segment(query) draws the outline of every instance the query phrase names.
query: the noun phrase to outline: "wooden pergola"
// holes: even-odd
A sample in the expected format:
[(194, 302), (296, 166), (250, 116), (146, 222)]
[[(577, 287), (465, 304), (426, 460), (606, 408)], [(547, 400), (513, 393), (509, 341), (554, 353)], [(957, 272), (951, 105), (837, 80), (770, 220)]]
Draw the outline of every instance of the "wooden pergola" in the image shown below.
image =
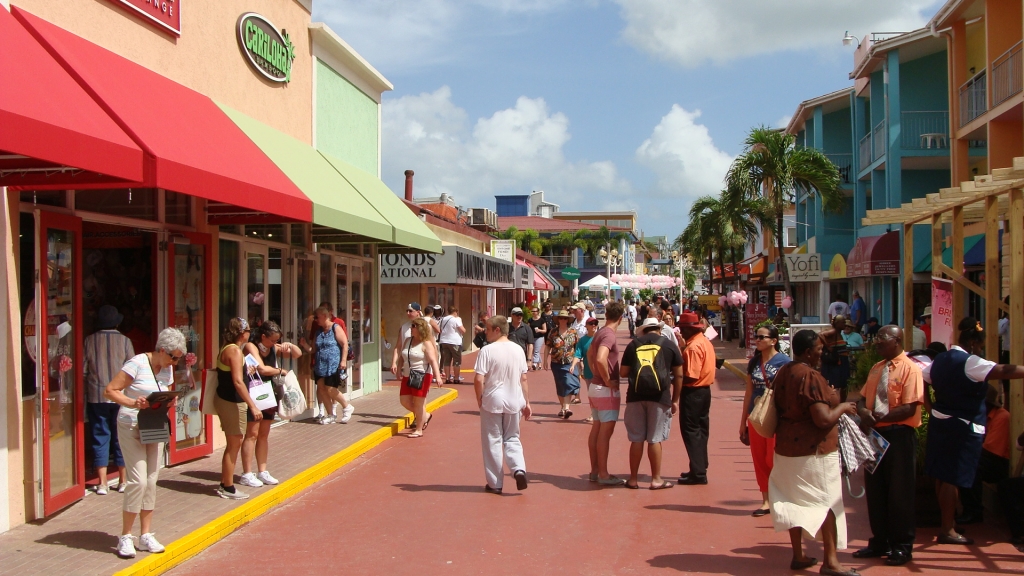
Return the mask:
[[(893, 209), (870, 210), (862, 220), (864, 226), (882, 224), (901, 224), (904, 248), (902, 269), (904, 304), (903, 316), (905, 348), (911, 349), (913, 317), (913, 225), (931, 225), (932, 276), (953, 281), (953, 317), (954, 323), (964, 316), (967, 291), (973, 292), (985, 300), (985, 316), (986, 354), (990, 360), (998, 361), (999, 345), (997, 326), (999, 310), (1009, 312), (1010, 364), (1024, 365), (1024, 158), (1015, 158), (1012, 168), (994, 169), (991, 175), (979, 176), (972, 182), (963, 182), (960, 187), (944, 189)], [(985, 229), (985, 286), (980, 286), (964, 277), (964, 225), (984, 221)], [(1011, 414), (1011, 444), (1024, 429), (1024, 382), (1014, 379), (1006, 406)], [(1005, 305), (1000, 295), (1002, 282), (999, 243), (1000, 222), (1004, 231), (1004, 241), (1008, 243), (1009, 306)], [(943, 225), (947, 223), (951, 224), (952, 266), (943, 265)], [(1011, 449), (1014, 470), (1018, 467), (1020, 452)]]

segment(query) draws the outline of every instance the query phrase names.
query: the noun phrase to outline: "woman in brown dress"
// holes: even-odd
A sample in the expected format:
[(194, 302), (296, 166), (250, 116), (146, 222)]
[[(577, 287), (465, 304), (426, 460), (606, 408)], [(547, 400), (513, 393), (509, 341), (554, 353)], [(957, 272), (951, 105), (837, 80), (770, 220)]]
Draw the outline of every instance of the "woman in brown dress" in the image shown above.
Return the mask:
[(775, 436), (775, 456), (769, 482), (769, 496), (775, 531), (789, 530), (793, 552), (791, 570), (802, 570), (817, 564), (817, 559), (804, 555), (801, 533), (823, 541), (825, 558), (820, 573), (826, 576), (855, 576), (859, 573), (840, 564), (836, 551), (846, 547), (846, 525), (842, 495), (841, 468), (838, 452), (838, 420), (842, 414), (856, 415), (855, 403), (841, 403), (838, 394), (817, 370), (822, 355), (822, 341), (813, 330), (802, 330), (794, 335), (792, 342), (794, 360), (778, 370), (773, 385), (778, 421)]

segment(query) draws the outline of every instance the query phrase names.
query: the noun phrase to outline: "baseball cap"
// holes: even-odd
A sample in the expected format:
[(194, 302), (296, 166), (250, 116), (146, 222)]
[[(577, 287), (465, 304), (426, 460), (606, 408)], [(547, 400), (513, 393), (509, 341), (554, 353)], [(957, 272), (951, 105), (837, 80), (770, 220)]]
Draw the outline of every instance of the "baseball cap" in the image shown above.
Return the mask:
[(586, 305), (581, 301), (572, 305), (571, 308), (574, 309), (586, 310)]
[(419, 303), (415, 302), (413, 302), (409, 304), (408, 303), (407, 310), (421, 311), (421, 307)]
[(599, 323), (598, 319), (594, 318), (590, 318), (584, 323), (588, 326), (592, 325), (597, 326)]
[(512, 307), (511, 314), (514, 315), (518, 314), (523, 316), (523, 312), (522, 308), (518, 307), (514, 307), (513, 309)]

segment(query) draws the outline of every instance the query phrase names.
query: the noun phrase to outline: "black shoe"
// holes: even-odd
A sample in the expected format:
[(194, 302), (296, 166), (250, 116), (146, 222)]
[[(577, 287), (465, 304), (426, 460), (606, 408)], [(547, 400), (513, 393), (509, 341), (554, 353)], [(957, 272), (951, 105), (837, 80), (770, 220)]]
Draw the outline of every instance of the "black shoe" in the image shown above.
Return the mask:
[(516, 485), (518, 490), (524, 490), (528, 488), (528, 482), (525, 471), (519, 470), (514, 473), (514, 477), (516, 481)]
[(894, 550), (888, 555), (888, 559), (886, 560), (886, 564), (892, 566), (900, 566), (912, 561), (912, 554), (899, 550)]
[(502, 494), (502, 490), (500, 489), (495, 489), (489, 486), (490, 485), (485, 485), (484, 489), (486, 493), (498, 494), (498, 495)]
[(707, 477), (699, 477), (691, 475), (684, 476), (686, 477), (681, 477), (677, 484), (682, 485), (707, 485), (708, 483)]
[(882, 550), (873, 548), (869, 546), (856, 551), (852, 555), (853, 558), (863, 559), (866, 558), (872, 558), (885, 557), (890, 555), (891, 551), (887, 549)]

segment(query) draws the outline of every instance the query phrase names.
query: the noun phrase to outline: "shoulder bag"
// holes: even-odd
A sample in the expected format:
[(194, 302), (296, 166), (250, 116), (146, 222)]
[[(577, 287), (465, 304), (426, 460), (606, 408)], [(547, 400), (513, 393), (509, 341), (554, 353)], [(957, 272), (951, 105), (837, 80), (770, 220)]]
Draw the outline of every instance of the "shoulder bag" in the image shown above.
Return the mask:
[(774, 436), (777, 425), (778, 416), (774, 396), (773, 384), (774, 378), (769, 380), (763, 359), (760, 363), (761, 369), (765, 379), (765, 392), (755, 400), (752, 412), (748, 415), (748, 420), (756, 432), (763, 437), (770, 438)]
[(415, 370), (411, 368), (411, 343), (412, 339), (410, 336), (407, 348), (406, 360), (410, 365), (407, 387), (414, 390), (422, 390), (426, 373), (423, 371)]

